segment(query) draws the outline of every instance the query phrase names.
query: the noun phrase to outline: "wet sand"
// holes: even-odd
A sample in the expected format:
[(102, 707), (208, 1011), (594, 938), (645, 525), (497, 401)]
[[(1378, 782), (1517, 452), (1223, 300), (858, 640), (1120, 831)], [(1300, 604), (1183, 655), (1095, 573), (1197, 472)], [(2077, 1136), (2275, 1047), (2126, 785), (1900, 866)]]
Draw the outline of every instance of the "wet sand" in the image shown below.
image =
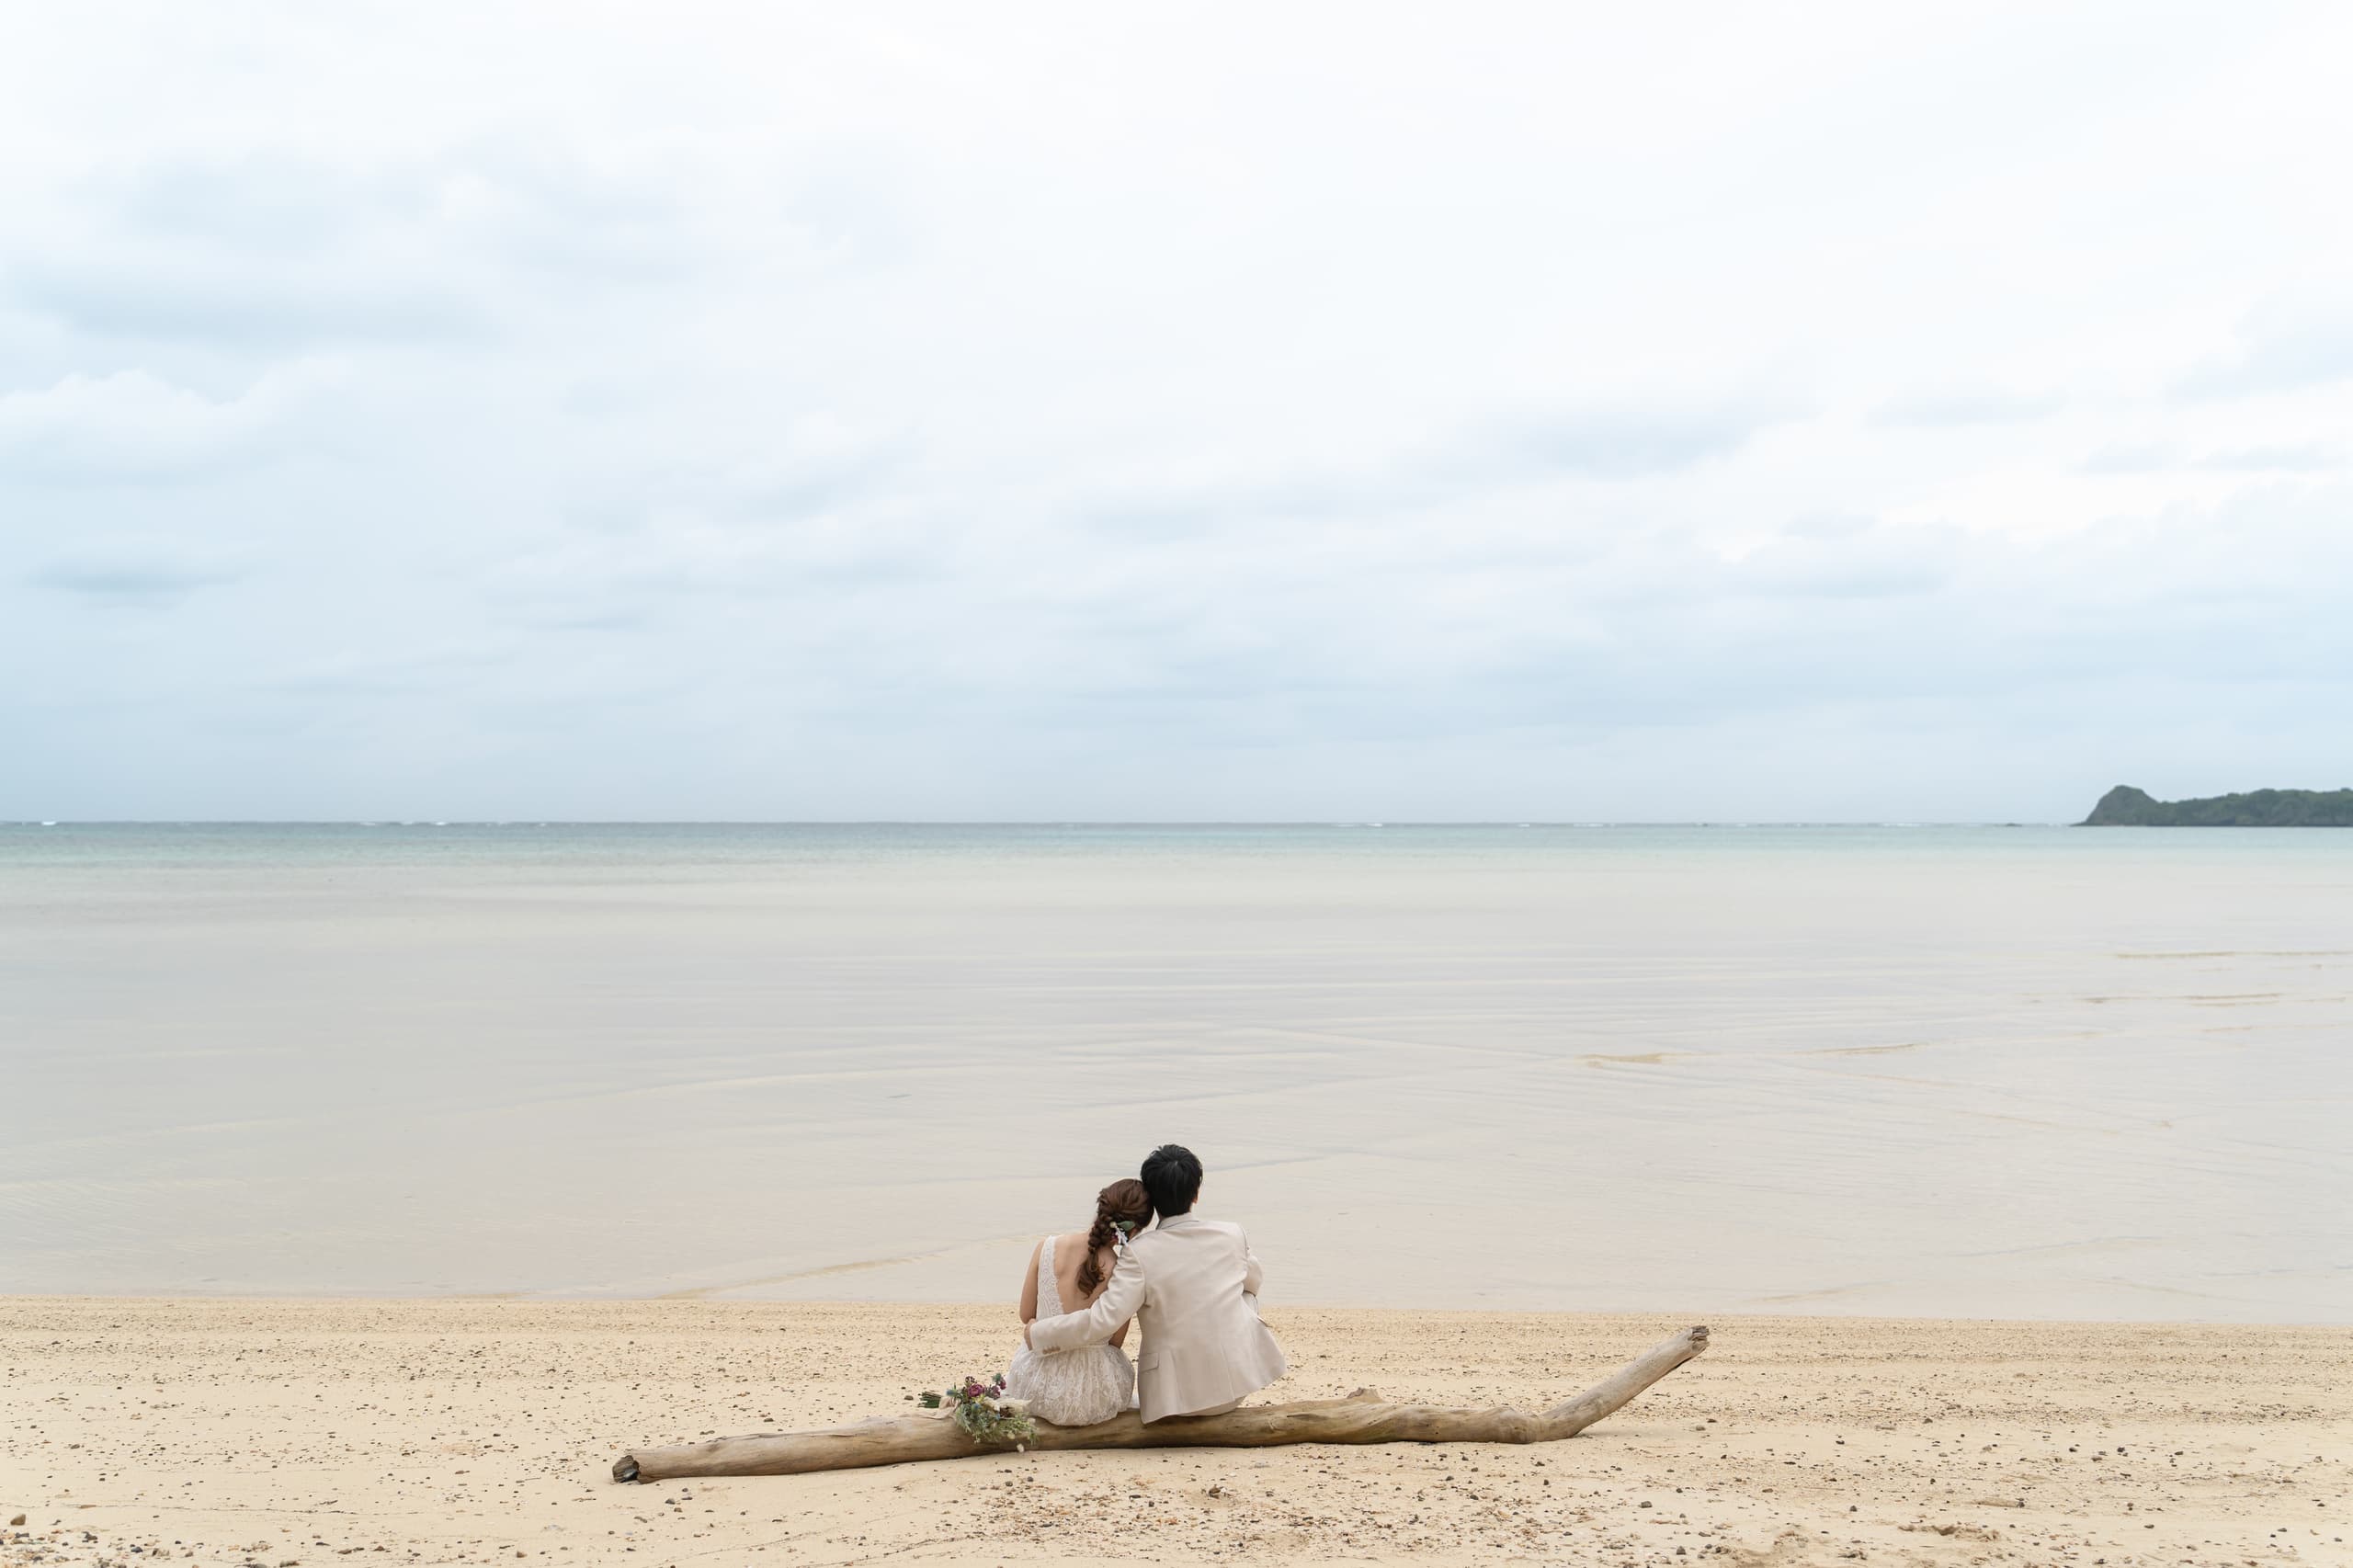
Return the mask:
[[(895, 1409), (914, 1389), (1004, 1362), (1008, 1308), (859, 1303), (0, 1299), (0, 1517), (1, 1563), (323, 1564), (328, 1562), (574, 1564), (1128, 1562), (1734, 1564), (2325, 1564), (2353, 1561), (2353, 1330), (2339, 1328), (1740, 1317), (1716, 1320), (1714, 1348), (1587, 1435), (1562, 1444), (1030, 1455), (825, 1475), (616, 1486), (608, 1468), (624, 1449), (737, 1432), (826, 1424)], [(1368, 1384), (1400, 1399), (1540, 1404), (1572, 1393), (1679, 1324), (1677, 1318), (1269, 1308), (1297, 1369), (1269, 1397), (1334, 1396)]]

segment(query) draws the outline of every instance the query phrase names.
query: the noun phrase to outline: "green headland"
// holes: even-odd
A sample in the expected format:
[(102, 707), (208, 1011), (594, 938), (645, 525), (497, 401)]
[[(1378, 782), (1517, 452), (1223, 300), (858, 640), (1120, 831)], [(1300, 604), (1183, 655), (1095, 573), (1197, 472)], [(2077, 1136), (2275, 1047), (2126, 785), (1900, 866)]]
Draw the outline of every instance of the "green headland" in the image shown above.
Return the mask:
[(2102, 797), (2082, 825), (2210, 826), (2295, 826), (2353, 827), (2353, 788), (2326, 791), (2269, 789), (2208, 798), (2161, 801), (2136, 788), (2119, 785)]

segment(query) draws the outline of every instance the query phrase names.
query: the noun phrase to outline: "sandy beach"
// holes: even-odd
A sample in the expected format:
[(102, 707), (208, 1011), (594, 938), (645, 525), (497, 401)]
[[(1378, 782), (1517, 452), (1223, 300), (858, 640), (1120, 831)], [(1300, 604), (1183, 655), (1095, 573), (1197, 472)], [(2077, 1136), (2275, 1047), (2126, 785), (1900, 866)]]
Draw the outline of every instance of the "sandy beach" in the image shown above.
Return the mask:
[[(915, 1388), (1003, 1363), (1009, 1312), (1002, 1307), (854, 1303), (177, 1301), (17, 1298), (0, 1301), (0, 1520), (11, 1519), (0, 1562), (312, 1565), (359, 1555), (411, 1564), (1134, 1561), (1670, 1563), (1711, 1556), (1740, 1564), (2062, 1562), (2120, 1564), (2353, 1562), (2353, 1330), (2325, 1328), (1741, 1317), (1717, 1321), (1711, 1352), (1584, 1437), (1552, 1445), (1050, 1454), (813, 1476), (616, 1486), (608, 1467), (626, 1448), (858, 1418), (896, 1408)], [(1369, 1384), (1392, 1397), (1538, 1405), (1574, 1392), (1678, 1324), (1671, 1318), (1274, 1309), (1268, 1314), (1296, 1366), (1272, 1397), (1333, 1396)]]

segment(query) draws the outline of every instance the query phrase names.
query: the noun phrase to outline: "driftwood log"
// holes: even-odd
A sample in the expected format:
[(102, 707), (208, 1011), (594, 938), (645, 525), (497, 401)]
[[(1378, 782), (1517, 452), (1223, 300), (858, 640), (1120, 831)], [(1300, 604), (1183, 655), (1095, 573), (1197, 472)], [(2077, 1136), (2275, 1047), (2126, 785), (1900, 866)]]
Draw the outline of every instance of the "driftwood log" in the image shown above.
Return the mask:
[[(1387, 1403), (1367, 1389), (1344, 1399), (1272, 1404), (1143, 1424), (1133, 1410), (1097, 1425), (1069, 1428), (1038, 1421), (1029, 1449), (1115, 1449), (1173, 1447), (1264, 1447), (1307, 1443), (1477, 1442), (1524, 1444), (1569, 1438), (1609, 1415), (1708, 1347), (1708, 1329), (1696, 1325), (1673, 1335), (1585, 1392), (1537, 1415), (1508, 1408), (1477, 1409)], [(1010, 1450), (1011, 1443), (979, 1444), (947, 1418), (904, 1416), (822, 1430), (744, 1436), (625, 1454), (612, 1467), (615, 1481), (650, 1483), (683, 1477), (790, 1474), (953, 1459)]]

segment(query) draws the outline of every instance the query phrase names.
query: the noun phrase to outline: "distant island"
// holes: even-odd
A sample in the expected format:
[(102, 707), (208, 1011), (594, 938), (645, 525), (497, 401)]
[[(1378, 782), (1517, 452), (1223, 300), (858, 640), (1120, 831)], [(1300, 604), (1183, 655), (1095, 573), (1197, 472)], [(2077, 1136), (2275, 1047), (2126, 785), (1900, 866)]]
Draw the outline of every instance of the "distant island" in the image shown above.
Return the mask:
[(2082, 825), (2188, 826), (2193, 827), (2279, 826), (2353, 827), (2353, 789), (2321, 791), (2295, 790), (2267, 790), (2172, 801), (2159, 801), (2137, 788), (2119, 785), (2102, 797)]

